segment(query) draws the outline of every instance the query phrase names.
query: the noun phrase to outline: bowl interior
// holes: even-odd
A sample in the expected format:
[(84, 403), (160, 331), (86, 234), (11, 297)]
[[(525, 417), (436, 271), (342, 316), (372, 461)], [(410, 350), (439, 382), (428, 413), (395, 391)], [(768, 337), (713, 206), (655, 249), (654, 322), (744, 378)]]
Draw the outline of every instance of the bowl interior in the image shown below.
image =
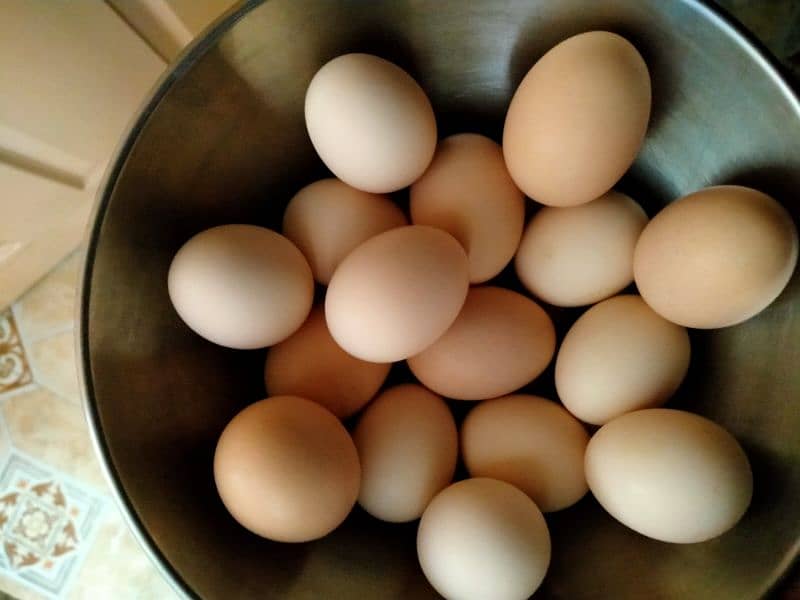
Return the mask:
[[(765, 57), (725, 20), (697, 0), (561, 0), (450, 1), (417, 0), (365, 3), (354, 0), (275, 0), (245, 4), (208, 31), (165, 77), (121, 148), (99, 201), (87, 259), (81, 311), (80, 347), (87, 408), (98, 448), (135, 531), (171, 580), (187, 594), (209, 598), (436, 598), (418, 568), (414, 542), (416, 525), (380, 524), (357, 509), (336, 533), (315, 543), (286, 546), (259, 539), (235, 524), (218, 499), (212, 479), (212, 451), (223, 426), (242, 407), (265, 396), (262, 375), (264, 353), (227, 350), (202, 341), (180, 322), (167, 297), (166, 274), (172, 255), (192, 234), (217, 223), (246, 222), (278, 228), (283, 207), (295, 190), (326, 173), (313, 151), (303, 123), (303, 95), (313, 73), (332, 56), (353, 51), (373, 52), (396, 62), (413, 74), (427, 91), (438, 115), (441, 136), (469, 130), (500, 138), (504, 113), (515, 87), (535, 60), (560, 39), (588, 29), (608, 29), (625, 35), (640, 49), (651, 70), (655, 105), (647, 141), (633, 168), (620, 185), (652, 214), (675, 197), (710, 184), (737, 183), (757, 187), (781, 200), (798, 219), (800, 180), (800, 106)], [(671, 546), (641, 537), (608, 518), (591, 497), (548, 518), (554, 542), (553, 564), (540, 596), (550, 598), (755, 598), (772, 586), (796, 555), (800, 536), (800, 409), (800, 279), (797, 275), (782, 296), (765, 313), (738, 327), (694, 334), (691, 374), (671, 405), (690, 408), (723, 424), (742, 442), (752, 460), (756, 492), (751, 509), (735, 529), (712, 542)], [(551, 311), (561, 331), (575, 318), (576, 311)], [(553, 396), (550, 372), (531, 389)], [(408, 376), (399, 366), (392, 375), (395, 382)], [(514, 286), (513, 275), (507, 272), (500, 279)]]

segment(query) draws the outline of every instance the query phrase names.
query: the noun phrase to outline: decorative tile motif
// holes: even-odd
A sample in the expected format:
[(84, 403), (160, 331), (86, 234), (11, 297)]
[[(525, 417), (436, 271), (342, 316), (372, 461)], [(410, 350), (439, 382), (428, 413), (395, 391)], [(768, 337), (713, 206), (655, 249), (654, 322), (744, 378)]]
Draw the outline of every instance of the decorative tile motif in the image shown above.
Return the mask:
[(23, 387), (32, 381), (31, 369), (24, 351), (17, 326), (10, 310), (0, 314), (0, 393), (6, 392)]
[(0, 474), (0, 568), (6, 576), (30, 587), (46, 596), (57, 597), (63, 592), (87, 552), (96, 523), (104, 505), (103, 501), (47, 469), (18, 454), (12, 454)]

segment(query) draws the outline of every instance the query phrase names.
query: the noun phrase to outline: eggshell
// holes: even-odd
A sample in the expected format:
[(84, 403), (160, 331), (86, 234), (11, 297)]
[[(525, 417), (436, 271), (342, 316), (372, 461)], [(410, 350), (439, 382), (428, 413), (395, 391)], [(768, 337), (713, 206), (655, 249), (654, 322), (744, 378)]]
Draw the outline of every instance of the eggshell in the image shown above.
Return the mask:
[(695, 543), (715, 538), (734, 526), (746, 511), (752, 496), (752, 475), (747, 457), (735, 439), (720, 426), (698, 415), (672, 409), (647, 409), (626, 414), (603, 426), (592, 438), (587, 448), (585, 467), (589, 487), (598, 501), (613, 517), (637, 532), (660, 541), (678, 543)]
[(300, 327), (309, 313), (313, 300), (314, 285), (311, 270), (301, 252), (285, 237), (271, 230), (251, 225), (223, 225), (200, 232), (184, 244), (173, 259), (168, 273), (168, 292), (174, 307), (185, 323), (199, 335), (219, 345), (240, 349), (250, 349), (268, 346), (284, 340)]
[(482, 402), (470, 411), (462, 425), (460, 438), (464, 462), (472, 477), (489, 477), (510, 483), (530, 496), (543, 512), (557, 511), (572, 505), (583, 497), (588, 489), (584, 472), (584, 453), (590, 437), (583, 426), (559, 404), (537, 396), (517, 394)]
[(549, 566), (551, 554), (550, 536), (545, 520), (534, 502), (522, 492), (508, 483), (486, 478), (474, 478), (455, 483), (438, 494), (429, 505), (422, 517), (417, 536), (418, 557), (425, 576), (438, 593), (448, 599), (469, 600), (525, 600), (539, 587)]
[(277, 396), (260, 401), (245, 408), (227, 425), (218, 442), (214, 459), (214, 476), (221, 499), (232, 516), (247, 529), (263, 537), (282, 542), (304, 542), (322, 537), (338, 526), (346, 517), (356, 501), (360, 483), (360, 467), (357, 453), (350, 435), (334, 415), (314, 402), (296, 396)]
[(515, 261), (516, 272), (522, 283), (533, 295), (550, 304), (562, 307), (573, 307), (595, 303), (620, 291), (633, 282), (633, 256), (636, 243), (648, 220), (642, 208), (629, 197), (619, 192), (612, 191), (584, 205), (565, 208), (544, 207), (535, 214), (525, 229)]
[(585, 422), (600, 425), (626, 412), (659, 406), (672, 396), (686, 375), (690, 360), (690, 341), (686, 329), (660, 317), (638, 295), (622, 295), (604, 301), (587, 310), (573, 325), (563, 340), (556, 360), (555, 377), (558, 394), (565, 407), (574, 415)]
[(268, 395), (297, 395), (319, 403), (340, 418), (346, 418), (358, 411), (371, 400), (385, 380), (390, 370), (391, 364), (366, 362), (349, 355), (337, 345), (329, 333), (322, 307), (314, 308), (309, 317), (300, 329), (287, 339), (269, 350), (265, 364), (265, 382)]
[(410, 210), (413, 223), (438, 227), (453, 235), (466, 249), (470, 263), (470, 282), (475, 283), (485, 282), (495, 276), (509, 263), (518, 246), (524, 222), (524, 196), (511, 179), (504, 162), (501, 147), (489, 138), (475, 134), (459, 134), (448, 137), (439, 143), (433, 161), (421, 178), (412, 185), (410, 192)]
[(305, 97), (305, 116), (307, 129), (315, 149), (325, 164), (338, 178), (352, 186), (368, 192), (385, 193), (398, 190), (409, 185), (425, 171), (434, 154), (437, 138), (436, 122), (430, 102), (421, 87), (400, 67), (381, 58), (366, 54), (354, 53), (340, 56), (328, 62), (312, 78)]
[(393, 522), (405, 522), (419, 518), (432, 498), (452, 481), (458, 455), (458, 434), (452, 414), (442, 399), (419, 385), (407, 384), (388, 389), (366, 408), (354, 431), (353, 436), (362, 467), (362, 480), (358, 502), (368, 513), (381, 520)]
[(720, 328), (743, 322), (765, 309), (781, 292), (790, 280), (798, 255), (798, 232), (788, 212), (772, 198), (756, 190), (739, 186), (716, 186), (695, 192), (670, 204), (657, 214), (644, 230), (635, 248), (634, 269), (636, 283), (643, 298), (653, 309), (667, 319), (684, 326), (698, 328)]
[(463, 307), (455, 321), (442, 336), (420, 353), (408, 359), (408, 365), (414, 374), (423, 384), (441, 395), (458, 400), (479, 400), (507, 394), (529, 383), (543, 371), (552, 359), (555, 349), (555, 331), (549, 316), (532, 300), (520, 294), (503, 288), (487, 286), (471, 288)]
[(384, 231), (407, 224), (407, 219), (398, 206), (387, 197), (358, 190), (334, 178), (330, 178), (315, 182), (301, 189), (289, 202), (283, 217), (283, 234), (301, 250), (308, 261), (315, 279), (322, 284), (327, 285), (336, 267), (350, 251), (368, 239)]
[(456, 318), (466, 298), (469, 284), (467, 256), (460, 244), (450, 234), (431, 227), (411, 225), (384, 232), (365, 242), (348, 255), (334, 274), (327, 291), (325, 306), (326, 319), (332, 336), (343, 349), (354, 356), (372, 362), (393, 362), (421, 352), (443, 334)]
[(547, 52), (529, 71), (514, 94), (506, 117), (503, 134), (503, 151), (510, 174), (520, 189), (535, 201), (552, 206), (573, 206), (596, 199), (614, 186), (633, 162), (643, 141), (649, 119), (651, 102), (651, 84), (646, 64), (634, 46), (619, 35), (603, 31), (592, 31), (568, 38)]

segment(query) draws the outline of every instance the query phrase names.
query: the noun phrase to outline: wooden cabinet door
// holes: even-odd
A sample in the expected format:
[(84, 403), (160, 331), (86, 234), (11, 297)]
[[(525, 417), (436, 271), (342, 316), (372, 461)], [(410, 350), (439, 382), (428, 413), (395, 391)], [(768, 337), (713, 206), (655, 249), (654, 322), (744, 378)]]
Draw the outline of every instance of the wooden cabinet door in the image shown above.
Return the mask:
[(101, 175), (128, 122), (170, 60), (213, 19), (232, 4), (232, 0), (18, 0), (3, 0), (0, 10), (0, 307), (6, 306), (80, 243)]

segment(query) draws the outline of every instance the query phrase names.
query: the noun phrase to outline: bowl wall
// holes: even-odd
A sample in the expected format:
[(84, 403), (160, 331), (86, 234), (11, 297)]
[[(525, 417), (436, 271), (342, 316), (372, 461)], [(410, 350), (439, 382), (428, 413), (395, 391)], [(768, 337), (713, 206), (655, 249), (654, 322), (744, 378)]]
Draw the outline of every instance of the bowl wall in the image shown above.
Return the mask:
[[(434, 598), (415, 560), (415, 524), (397, 526), (377, 522), (358, 510), (331, 536), (310, 544), (282, 545), (259, 539), (237, 526), (222, 507), (212, 480), (213, 447), (226, 422), (242, 407), (264, 396), (261, 353), (227, 350), (203, 341), (182, 324), (168, 301), (166, 276), (171, 257), (192, 234), (213, 225), (240, 221), (278, 227), (283, 207), (299, 187), (326, 174), (304, 130), (303, 96), (312, 75), (331, 57), (354, 50), (376, 53), (405, 67), (427, 90), (439, 118), (440, 136), (469, 130), (500, 138), (504, 113), (517, 84), (536, 59), (557, 42), (580, 31), (603, 28), (625, 35), (640, 49), (652, 72), (654, 104), (650, 130), (640, 157), (620, 185), (653, 214), (663, 203), (709, 184), (734, 183), (754, 186), (775, 196), (797, 216), (800, 211), (800, 106), (767, 58), (717, 13), (695, 0), (503, 0), (440, 1), (274, 0), (248, 3), (224, 17), (174, 65), (132, 127), (101, 192), (91, 233), (83, 283), (79, 344), (87, 410), (98, 450), (133, 528), (168, 577), (186, 594), (208, 598)], [(689, 378), (671, 405), (690, 408), (721, 423), (739, 438), (753, 462), (756, 491), (752, 507), (738, 527), (714, 541), (684, 546), (663, 544), (634, 534), (607, 516), (590, 496), (571, 509), (548, 516), (554, 542), (553, 564), (540, 596), (573, 600), (595, 598), (756, 598), (773, 585), (797, 553), (800, 524), (800, 280), (797, 275), (782, 296), (763, 314), (735, 328), (693, 334), (693, 360)], [(552, 312), (562, 331), (575, 316), (575, 311)], [(552, 390), (548, 374), (535, 390)]]

